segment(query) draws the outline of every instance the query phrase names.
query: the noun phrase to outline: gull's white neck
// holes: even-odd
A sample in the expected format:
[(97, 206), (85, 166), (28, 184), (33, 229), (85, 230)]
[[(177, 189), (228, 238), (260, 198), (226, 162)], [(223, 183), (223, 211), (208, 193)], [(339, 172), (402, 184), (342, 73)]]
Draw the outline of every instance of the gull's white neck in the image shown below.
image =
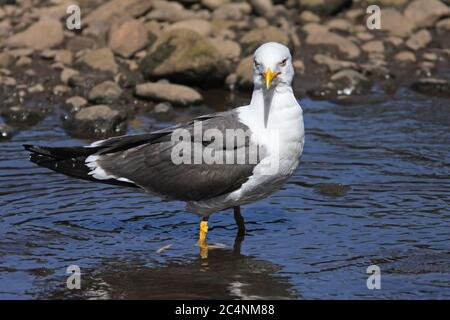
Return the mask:
[(297, 101), (290, 86), (283, 86), (267, 90), (260, 88), (255, 88), (252, 94), (252, 98), (243, 115), (246, 118), (251, 116), (251, 122), (253, 129), (263, 130), (266, 129), (280, 129), (286, 126), (288, 122), (295, 121), (299, 121), (303, 122), (302, 115), (302, 110)]

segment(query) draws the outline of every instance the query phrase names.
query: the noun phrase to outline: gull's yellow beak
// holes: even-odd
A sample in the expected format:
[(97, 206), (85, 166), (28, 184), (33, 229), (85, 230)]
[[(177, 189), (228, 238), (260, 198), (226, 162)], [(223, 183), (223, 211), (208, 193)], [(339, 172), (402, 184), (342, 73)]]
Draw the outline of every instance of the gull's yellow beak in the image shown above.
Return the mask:
[(266, 89), (269, 89), (270, 85), (272, 81), (278, 74), (279, 73), (275, 73), (269, 68), (268, 68), (265, 73), (265, 77)]

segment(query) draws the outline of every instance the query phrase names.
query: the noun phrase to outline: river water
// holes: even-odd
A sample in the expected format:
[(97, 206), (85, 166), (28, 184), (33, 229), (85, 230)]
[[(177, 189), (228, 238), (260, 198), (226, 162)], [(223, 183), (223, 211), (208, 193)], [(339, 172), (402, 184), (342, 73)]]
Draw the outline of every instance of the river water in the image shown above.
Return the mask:
[[(351, 298), (374, 299), (401, 298), (405, 299), (450, 298), (450, 125), (449, 100), (420, 96), (408, 91), (400, 91), (394, 96), (374, 95), (334, 102), (302, 99), (306, 131), (306, 144), (301, 163), (295, 174), (281, 191), (262, 201), (243, 207), (248, 233), (242, 242), (235, 243), (235, 227), (231, 211), (218, 213), (210, 219), (209, 243), (221, 244), (218, 249), (210, 249), (208, 259), (201, 259), (197, 248), (198, 218), (183, 211), (183, 203), (161, 202), (158, 197), (123, 188), (80, 181), (40, 168), (29, 162), (21, 144), (74, 145), (87, 143), (69, 137), (60, 127), (58, 114), (51, 115), (31, 129), (22, 131), (10, 141), (0, 143), (0, 298), (14, 299), (39, 298), (135, 298), (142, 299), (165, 298), (230, 298), (347, 299)], [(75, 264), (81, 269), (81, 289), (68, 290), (66, 268)], [(372, 264), (381, 269), (381, 289), (368, 290), (366, 270)], [(130, 132), (145, 131), (145, 126), (136, 126)], [(157, 252), (160, 248), (171, 245), (165, 251)]]

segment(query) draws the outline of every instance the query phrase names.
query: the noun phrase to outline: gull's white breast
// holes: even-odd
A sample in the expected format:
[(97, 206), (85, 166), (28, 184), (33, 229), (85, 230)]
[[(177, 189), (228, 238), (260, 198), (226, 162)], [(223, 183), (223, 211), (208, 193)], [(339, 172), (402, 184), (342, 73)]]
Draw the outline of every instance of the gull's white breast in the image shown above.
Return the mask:
[(238, 189), (228, 194), (207, 200), (188, 203), (187, 210), (205, 215), (228, 208), (252, 202), (266, 197), (279, 189), (292, 174), (299, 164), (299, 159), (303, 151), (304, 141), (304, 134), (303, 111), (290, 90), (283, 94), (275, 95), (266, 124), (264, 120), (264, 109), (261, 105), (262, 101), (254, 94), (250, 105), (238, 108), (239, 120), (250, 128), (252, 135), (252, 142), (263, 146), (266, 151), (265, 157), (255, 166), (252, 176)]

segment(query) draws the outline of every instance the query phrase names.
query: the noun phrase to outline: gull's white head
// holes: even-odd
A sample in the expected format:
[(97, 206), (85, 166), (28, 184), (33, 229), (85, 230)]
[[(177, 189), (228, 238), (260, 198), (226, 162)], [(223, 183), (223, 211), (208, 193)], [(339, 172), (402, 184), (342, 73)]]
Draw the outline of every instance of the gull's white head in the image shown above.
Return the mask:
[(292, 58), (289, 49), (285, 46), (279, 43), (273, 42), (269, 42), (260, 46), (254, 53), (253, 66), (253, 76), (255, 89), (262, 88), (266, 90), (277, 87), (286, 86), (291, 86), (294, 75), (294, 69), (292, 63)]

